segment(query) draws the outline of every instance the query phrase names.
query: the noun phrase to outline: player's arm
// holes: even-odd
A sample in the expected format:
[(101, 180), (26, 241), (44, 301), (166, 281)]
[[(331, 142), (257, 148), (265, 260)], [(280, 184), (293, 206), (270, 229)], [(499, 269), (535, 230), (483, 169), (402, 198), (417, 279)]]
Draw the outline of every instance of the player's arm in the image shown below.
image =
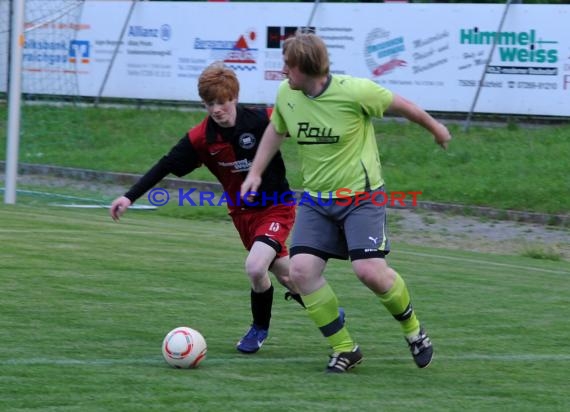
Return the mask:
[(168, 154), (164, 156), (141, 177), (124, 195), (119, 197), (112, 202), (109, 212), (114, 221), (118, 221), (122, 215), (134, 202), (157, 184), (169, 174), (173, 174), (179, 177), (186, 175), (200, 165), (199, 159), (197, 154), (190, 142), (188, 135), (186, 135), (172, 148)]
[[(256, 192), (261, 184), (262, 178), (261, 176), (279, 149), (286, 135), (287, 134), (279, 134), (275, 129), (274, 125), (270, 122), (265, 130), (249, 171), (241, 187), (241, 194), (243, 196), (249, 192)], [(252, 198), (254, 196), (248, 196)]]
[(128, 208), (131, 205), (140, 197), (159, 182), (170, 173), (162, 158), (142, 176), (124, 195), (119, 197), (112, 202), (109, 212), (114, 221), (118, 221), (122, 215)]
[(388, 110), (406, 118), (411, 121), (416, 123), (428, 130), (433, 135), (435, 140), (442, 148), (446, 149), (449, 141), (451, 140), (451, 135), (446, 126), (436, 120), (427, 112), (412, 102), (394, 93), (392, 102), (388, 108)]

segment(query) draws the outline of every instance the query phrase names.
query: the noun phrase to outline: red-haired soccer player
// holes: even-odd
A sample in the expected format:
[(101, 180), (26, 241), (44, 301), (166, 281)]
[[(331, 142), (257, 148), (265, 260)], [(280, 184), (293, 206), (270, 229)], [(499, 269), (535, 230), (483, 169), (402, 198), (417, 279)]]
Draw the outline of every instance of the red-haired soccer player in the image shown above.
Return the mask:
[(269, 120), (271, 110), (245, 107), (238, 105), (239, 83), (234, 71), (220, 63), (216, 63), (206, 68), (199, 76), (198, 91), (208, 113), (205, 119), (186, 133), (184, 137), (124, 194), (113, 201), (110, 210), (111, 217), (117, 221), (129, 206), (169, 174), (183, 176), (204, 165), (221, 183), (228, 201), (229, 213), (245, 247), (249, 252), (245, 261), (245, 269), (251, 284), (251, 310), (253, 318), (249, 329), (237, 345), (238, 350), (245, 353), (256, 353), (267, 338), (270, 324), (274, 289), (267, 271), (272, 272), (280, 283), (287, 288), (286, 298), (292, 298), (304, 305), (290, 281), (288, 248), (285, 243), (294, 222), (295, 210), (293, 204), (281, 201), (291, 194), (282, 157), (279, 152), (272, 157), (264, 174), (264, 183), (257, 191), (267, 193), (265, 197), (245, 204), (238, 193), (245, 178)]

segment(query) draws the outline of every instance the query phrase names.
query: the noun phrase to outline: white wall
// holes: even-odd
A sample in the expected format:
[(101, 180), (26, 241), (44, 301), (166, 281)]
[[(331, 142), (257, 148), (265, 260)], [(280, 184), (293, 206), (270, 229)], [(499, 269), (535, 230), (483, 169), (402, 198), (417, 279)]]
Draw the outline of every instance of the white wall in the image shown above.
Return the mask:
[[(281, 60), (280, 39), (286, 27), (306, 26), (313, 9), (313, 3), (163, 2), (138, 2), (133, 12), (103, 92), (103, 97), (114, 97), (197, 101), (197, 77), (203, 68), (215, 60), (222, 60), (235, 69), (242, 84), (240, 100), (246, 103), (272, 103), (280, 78)], [(320, 3), (311, 24), (329, 47), (333, 73), (345, 73), (369, 78), (415, 101), (428, 110), (462, 112), (470, 109), (485, 62), (491, 49), (490, 37), (498, 28), (505, 5), (446, 4)], [(491, 113), (570, 116), (570, 6), (524, 5), (511, 5), (487, 75), (475, 111)], [(128, 1), (88, 1), (84, 7), (80, 24), (73, 28), (75, 39), (67, 42), (65, 51), (51, 40), (59, 28), (47, 26), (35, 30), (36, 43), (27, 45), (24, 51), (25, 76), (39, 80), (24, 82), (29, 91), (59, 93), (40, 79), (48, 72), (78, 78), (79, 94), (87, 96), (97, 96), (131, 5)], [(70, 71), (69, 58), (76, 58)]]

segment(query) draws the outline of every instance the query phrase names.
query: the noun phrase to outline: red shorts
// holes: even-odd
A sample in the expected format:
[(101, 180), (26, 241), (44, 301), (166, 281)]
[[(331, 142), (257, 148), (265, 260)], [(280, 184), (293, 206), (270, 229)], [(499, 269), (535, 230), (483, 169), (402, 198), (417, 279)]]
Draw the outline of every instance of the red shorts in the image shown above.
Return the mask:
[(278, 257), (288, 256), (288, 251), (286, 242), (293, 225), (295, 217), (295, 205), (291, 206), (276, 204), (263, 209), (241, 210), (232, 211), (230, 215), (237, 230), (246, 249), (250, 250), (253, 244), (256, 240), (260, 240), (276, 249)]

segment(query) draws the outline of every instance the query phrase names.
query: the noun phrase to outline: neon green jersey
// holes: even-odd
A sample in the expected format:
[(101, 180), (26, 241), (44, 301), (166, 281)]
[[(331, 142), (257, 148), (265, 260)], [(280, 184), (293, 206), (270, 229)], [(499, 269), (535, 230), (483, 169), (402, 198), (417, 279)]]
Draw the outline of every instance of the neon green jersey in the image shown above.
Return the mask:
[(297, 143), (301, 160), (304, 190), (315, 196), (325, 193), (335, 192), (339, 189), (350, 189), (351, 193), (378, 188), (383, 185), (379, 155), (372, 121), (372, 117), (382, 117), (384, 112), (391, 103), (393, 96), (391, 92), (368, 79), (342, 75), (333, 75), (327, 87), (318, 97), (309, 97), (299, 90), (292, 90), (286, 80), (280, 85), (274, 110), (271, 119), (278, 133), (289, 133)]

